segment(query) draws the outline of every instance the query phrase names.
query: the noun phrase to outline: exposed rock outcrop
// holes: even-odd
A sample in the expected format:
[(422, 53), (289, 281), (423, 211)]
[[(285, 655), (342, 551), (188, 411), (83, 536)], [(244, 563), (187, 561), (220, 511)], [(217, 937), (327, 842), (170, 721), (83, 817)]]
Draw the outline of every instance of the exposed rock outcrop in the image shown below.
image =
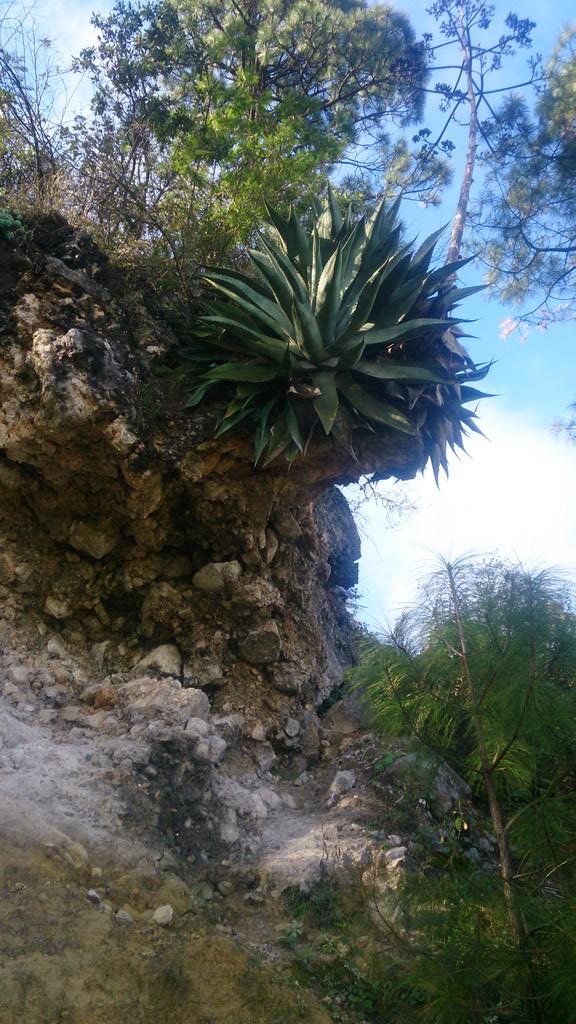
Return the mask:
[(59, 634), (75, 653), (89, 655), (107, 672), (129, 671), (158, 647), (176, 647), (183, 662), (178, 676), (185, 684), (219, 691), (219, 702), (238, 700), (262, 707), (263, 716), (276, 720), (289, 705), (315, 707), (336, 683), (349, 656), (347, 619), (342, 589), (353, 585), (360, 546), (343, 497), (330, 486), (374, 470), (380, 475), (413, 476), (423, 460), (418, 441), (396, 433), (358, 431), (353, 454), (324, 439), (312, 444), (307, 458), (289, 467), (280, 460), (268, 468), (254, 470), (250, 440), (242, 435), (213, 439), (214, 409), (171, 415), (159, 380), (150, 372), (150, 363), (174, 343), (168, 330), (153, 322), (134, 303), (129, 311), (115, 295), (114, 275), (90, 240), (56, 218), (38, 223), (24, 250), (2, 250), (0, 373), (0, 586), (25, 613)]
[[(178, 395), (152, 370), (176, 342), (168, 328), (153, 321), (135, 299), (121, 295), (122, 284), (89, 238), (55, 216), (36, 222), (17, 249), (0, 241), (0, 881), (5, 918), (0, 953), (0, 1022), (68, 1020), (73, 1024), (135, 1024), (167, 1019), (224, 1021), (326, 1020), (315, 1001), (296, 1002), (259, 979), (267, 994), (261, 1010), (242, 1000), (247, 968), (240, 951), (206, 928), (201, 909), (209, 903), (218, 928), (231, 931), (218, 907), (235, 891), (242, 918), (268, 891), (319, 879), (328, 856), (364, 870), (374, 851), (368, 828), (380, 798), (369, 782), (379, 745), (362, 734), (357, 708), (333, 710), (322, 723), (318, 713), (353, 655), (345, 591), (356, 583), (360, 541), (345, 499), (335, 487), (367, 473), (408, 478), (424, 463), (419, 440), (396, 433), (357, 431), (354, 454), (317, 437), (304, 460), (254, 470), (251, 439), (243, 434), (213, 438), (219, 409), (211, 406), (185, 413)], [(219, 964), (227, 984), (213, 979)]]

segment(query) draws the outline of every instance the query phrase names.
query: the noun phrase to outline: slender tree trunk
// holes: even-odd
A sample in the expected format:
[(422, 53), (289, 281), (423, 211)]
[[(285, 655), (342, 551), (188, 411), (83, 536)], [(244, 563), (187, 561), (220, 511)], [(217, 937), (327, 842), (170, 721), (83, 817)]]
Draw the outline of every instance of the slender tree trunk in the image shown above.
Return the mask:
[(447, 564), (446, 569), (452, 604), (458, 632), (460, 647), (459, 653), (471, 702), (473, 725), (480, 758), (481, 770), (491, 818), (497, 843), (504, 896), (513, 940), (521, 956), (526, 957), (528, 978), (527, 991), (522, 1001), (525, 1020), (540, 1024), (545, 1024), (526, 948), (527, 932), (523, 918), (517, 906), (514, 891), (514, 869), (509, 837), (496, 789), (494, 775), (495, 769), (487, 749), (480, 697), (470, 663), (467, 640), (463, 621), (461, 604), (452, 565)]
[(461, 41), (463, 56), (463, 65), (465, 70), (467, 86), (467, 96), (470, 116), (466, 157), (465, 164), (458, 201), (452, 227), (447, 257), (447, 263), (457, 261), (460, 255), (475, 167), (478, 144), (478, 117), (476, 93), (472, 73), (472, 49), (469, 37), (463, 35)]

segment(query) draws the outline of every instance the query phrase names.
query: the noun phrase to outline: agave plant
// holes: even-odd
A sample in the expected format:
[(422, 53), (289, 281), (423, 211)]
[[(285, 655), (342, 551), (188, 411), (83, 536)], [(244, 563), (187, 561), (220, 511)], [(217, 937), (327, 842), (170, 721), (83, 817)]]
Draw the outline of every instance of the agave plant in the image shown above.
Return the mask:
[(316, 428), (351, 447), (353, 429), (394, 430), (421, 436), (437, 476), (440, 465), (447, 469), (446, 447), (462, 446), (467, 429), (477, 430), (473, 412), (462, 405), (485, 396), (468, 384), (485, 376), (488, 366), (476, 367), (459, 342), (461, 320), (449, 315), (459, 301), (478, 289), (454, 287), (455, 276), (465, 259), (430, 271), (431, 257), (440, 232), (435, 232), (413, 253), (411, 244), (402, 244), (397, 202), (388, 209), (382, 202), (370, 217), (354, 221), (350, 209), (344, 216), (331, 190), (308, 235), (292, 208), (287, 219), (269, 209), (270, 223), (259, 233), (259, 247), (249, 254), (255, 272), (253, 276), (230, 269), (212, 268), (203, 277), (215, 297), (204, 303), (206, 311), (194, 325), (195, 344), (186, 353), (197, 382), (187, 405), (197, 405), (214, 387), (236, 387), (218, 427), (219, 434), (248, 419), (255, 429), (255, 459), (269, 462), (283, 453), (290, 461), (304, 451)]

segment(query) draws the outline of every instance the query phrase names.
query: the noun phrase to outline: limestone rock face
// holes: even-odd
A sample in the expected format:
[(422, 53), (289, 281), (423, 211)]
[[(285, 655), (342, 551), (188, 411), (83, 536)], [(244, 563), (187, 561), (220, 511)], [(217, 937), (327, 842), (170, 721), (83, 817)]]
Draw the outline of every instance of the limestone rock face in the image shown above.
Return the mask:
[[(177, 393), (151, 370), (177, 341), (166, 324), (155, 323), (87, 236), (53, 215), (32, 223), (19, 249), (0, 240), (0, 880), (4, 879), (0, 945), (0, 1014), (37, 1023), (70, 1015), (113, 1024), (189, 1018), (175, 1015), (173, 1003), (143, 1008), (142, 998), (166, 950), (166, 968), (174, 978), (172, 942), (189, 963), (214, 964), (203, 937), (190, 953), (183, 937), (204, 898), (225, 899), (247, 871), (243, 899), (260, 900), (252, 858), (264, 848), (264, 870), (299, 885), (303, 863), (320, 872), (330, 825), (331, 845), (362, 862), (367, 839), (351, 817), (343, 836), (341, 819), (351, 813), (361, 786), (350, 782), (357, 755), (329, 772), (321, 759), (336, 735), (322, 728), (318, 707), (339, 681), (352, 653), (345, 589), (354, 583), (359, 544), (344, 498), (332, 488), (370, 472), (410, 478), (423, 463), (419, 442), (401, 435), (357, 431), (353, 454), (318, 436), (310, 445), (306, 460), (254, 470), (251, 438), (242, 434), (213, 438), (221, 408), (207, 406), (187, 414)], [(212, 996), (229, 969), (218, 965), (205, 1002), (190, 989), (192, 1011), (218, 1021), (245, 1020), (242, 986), (236, 1003), (215, 1011)], [(311, 815), (297, 805), (315, 771), (322, 777)], [(119, 985), (113, 987), (101, 964), (117, 960)], [(306, 1019), (320, 1024), (325, 1012), (304, 1011)]]
[(269, 715), (279, 723), (291, 711), (318, 704), (341, 679), (342, 667), (350, 658), (350, 633), (344, 589), (354, 584), (360, 543), (343, 496), (333, 486), (367, 473), (412, 477), (423, 462), (420, 442), (399, 433), (355, 432), (354, 454), (319, 436), (311, 444), (305, 460), (254, 470), (251, 437), (231, 433), (215, 440), (213, 427), (221, 410), (207, 406), (188, 414), (150, 369), (151, 362), (177, 342), (166, 325), (155, 323), (134, 298), (129, 311), (119, 296), (117, 277), (89, 238), (54, 216), (36, 222), (21, 250), (0, 241), (0, 599), (9, 594), (22, 613), (106, 673), (170, 676), (195, 689), (218, 693), (219, 706), (259, 706), (265, 696)]

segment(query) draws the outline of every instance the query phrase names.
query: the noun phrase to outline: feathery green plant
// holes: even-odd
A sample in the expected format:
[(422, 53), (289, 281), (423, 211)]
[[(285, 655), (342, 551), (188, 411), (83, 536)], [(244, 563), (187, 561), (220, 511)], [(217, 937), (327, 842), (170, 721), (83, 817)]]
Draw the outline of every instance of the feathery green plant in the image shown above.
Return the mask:
[(208, 392), (224, 384), (237, 386), (217, 430), (221, 434), (247, 419), (254, 426), (256, 463), (264, 456), (267, 463), (283, 453), (289, 462), (304, 452), (317, 426), (350, 449), (353, 429), (391, 429), (421, 437), (437, 477), (441, 466), (447, 471), (447, 448), (462, 447), (467, 430), (476, 430), (475, 413), (464, 405), (486, 396), (469, 384), (484, 377), (490, 366), (476, 366), (459, 342), (461, 320), (450, 315), (455, 306), (478, 288), (456, 288), (453, 279), (466, 260), (430, 270), (438, 230), (413, 253), (411, 244), (402, 244), (397, 202), (389, 208), (380, 202), (371, 217), (354, 221), (350, 210), (343, 214), (331, 190), (308, 235), (292, 208), (287, 219), (269, 209), (270, 221), (259, 234), (259, 248), (249, 253), (256, 276), (229, 269), (211, 269), (204, 274), (205, 285), (220, 297), (209, 298), (194, 328), (195, 342), (185, 353), (190, 371), (197, 378), (187, 406), (199, 404)]
[[(573, 1005), (573, 980), (563, 962), (576, 963), (576, 942), (566, 923), (576, 898), (572, 877), (576, 856), (576, 619), (573, 596), (566, 580), (549, 570), (533, 572), (495, 560), (479, 562), (465, 558), (454, 562), (444, 561), (427, 582), (420, 601), (385, 639), (366, 641), (361, 666), (352, 673), (377, 726), (385, 735), (416, 734), (424, 747), (444, 756), (463, 774), (482, 799), (497, 841), (500, 871), (488, 900), (479, 899), (478, 879), (472, 879), (468, 893), (456, 892), (456, 879), (443, 884), (448, 893), (430, 896), (440, 912), (433, 927), (442, 953), (426, 973), (429, 1013), (422, 1018), (436, 1022), (483, 1019), (478, 1010), (497, 1012), (496, 1020), (538, 1024), (576, 1021)], [(449, 919), (450, 888), (474, 923), (467, 952), (446, 937), (456, 933)], [(508, 979), (502, 973), (501, 948), (506, 950)], [(462, 921), (463, 935), (471, 922)]]

